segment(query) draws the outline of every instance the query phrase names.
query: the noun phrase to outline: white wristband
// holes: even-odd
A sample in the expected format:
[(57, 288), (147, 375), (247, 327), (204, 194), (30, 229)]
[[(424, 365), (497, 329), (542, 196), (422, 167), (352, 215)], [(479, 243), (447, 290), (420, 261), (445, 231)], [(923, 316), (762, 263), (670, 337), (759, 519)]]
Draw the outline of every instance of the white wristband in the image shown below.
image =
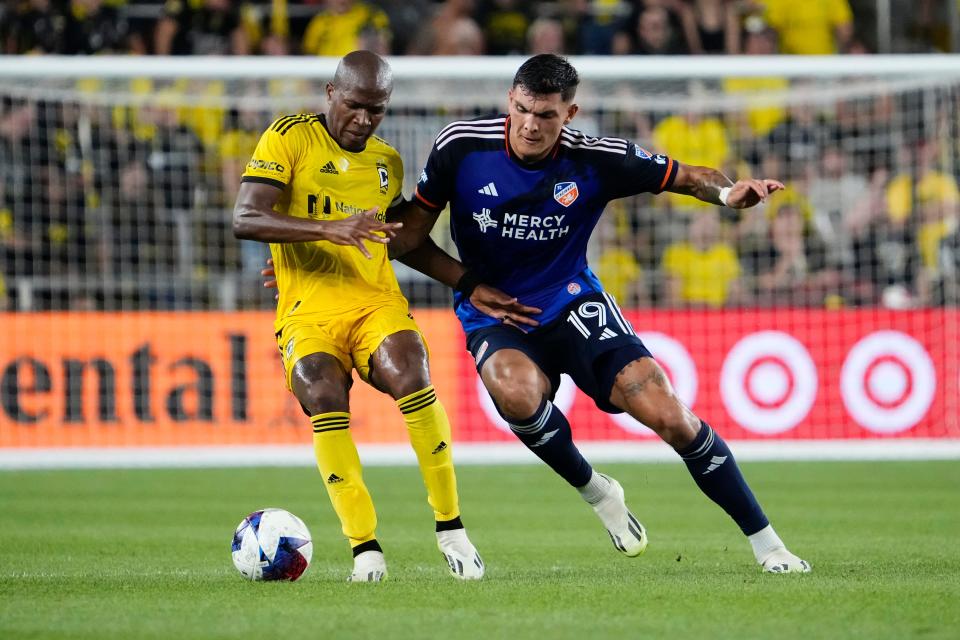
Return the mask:
[(731, 187), (722, 187), (719, 192), (719, 199), (724, 206), (728, 206), (727, 200), (729, 195), (731, 191)]

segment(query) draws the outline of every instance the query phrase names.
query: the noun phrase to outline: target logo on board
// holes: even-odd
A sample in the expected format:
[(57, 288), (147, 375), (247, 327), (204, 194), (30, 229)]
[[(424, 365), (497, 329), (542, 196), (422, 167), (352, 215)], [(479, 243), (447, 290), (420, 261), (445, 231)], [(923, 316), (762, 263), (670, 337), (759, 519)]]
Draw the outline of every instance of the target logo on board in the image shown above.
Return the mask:
[(792, 429), (807, 416), (816, 399), (818, 383), (816, 368), (806, 347), (791, 335), (777, 331), (763, 331), (748, 335), (737, 342), (727, 355), (721, 371), (720, 388), (723, 402), (730, 416), (747, 430), (766, 435), (777, 434)]
[[(508, 424), (500, 415), (490, 395), (483, 384), (479, 374), (476, 378), (476, 391), (480, 406), (488, 419), (496, 428), (506, 433), (513, 434)], [(553, 401), (554, 406), (564, 414), (568, 413), (574, 402), (577, 391), (576, 385), (568, 375), (564, 374), (561, 377), (561, 382)]]
[(932, 404), (936, 391), (936, 373), (932, 360), (923, 346), (911, 336), (898, 331), (887, 330), (872, 333), (857, 342), (846, 356), (841, 372), (841, 389), (843, 402), (852, 418), (863, 427), (876, 433), (891, 434), (910, 429), (923, 419)]
[[(682, 343), (667, 335), (659, 332), (642, 332), (637, 335), (654, 356), (667, 375), (681, 401), (688, 407), (692, 407), (696, 400), (698, 388), (698, 378), (696, 366), (690, 354)], [(625, 413), (610, 415), (611, 419), (622, 429), (633, 434), (643, 436), (656, 436), (655, 432)]]

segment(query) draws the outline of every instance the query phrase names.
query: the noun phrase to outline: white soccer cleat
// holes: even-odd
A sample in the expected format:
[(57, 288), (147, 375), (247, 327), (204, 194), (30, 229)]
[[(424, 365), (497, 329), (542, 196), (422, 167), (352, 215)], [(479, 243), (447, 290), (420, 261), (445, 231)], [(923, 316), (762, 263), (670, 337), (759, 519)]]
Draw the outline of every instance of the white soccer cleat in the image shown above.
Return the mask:
[(440, 531), (436, 533), (437, 537), (438, 547), (447, 563), (450, 572), (454, 577), (464, 580), (479, 580), (484, 576), (485, 566), (477, 550), (467, 536), (464, 528), (446, 531)]
[(610, 482), (608, 494), (592, 507), (604, 525), (616, 549), (631, 558), (644, 553), (648, 543), (646, 532), (644, 528), (626, 506), (623, 488), (616, 480), (604, 474), (600, 474)]
[(768, 554), (761, 563), (764, 571), (768, 573), (807, 573), (811, 571), (811, 566), (804, 560), (794, 555), (785, 548), (781, 547)]
[(354, 558), (354, 567), (352, 572), (347, 579), (348, 582), (380, 582), (386, 579), (387, 575), (387, 570), (384, 556), (382, 552), (374, 550), (370, 550), (361, 553)]

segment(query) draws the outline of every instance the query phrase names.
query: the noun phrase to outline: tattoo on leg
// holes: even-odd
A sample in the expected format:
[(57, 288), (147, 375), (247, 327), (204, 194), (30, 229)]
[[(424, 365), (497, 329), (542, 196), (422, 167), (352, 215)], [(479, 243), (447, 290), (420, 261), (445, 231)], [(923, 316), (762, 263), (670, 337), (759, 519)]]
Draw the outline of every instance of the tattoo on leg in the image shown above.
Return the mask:
[(668, 388), (668, 383), (662, 371), (659, 367), (655, 367), (647, 376), (639, 380), (631, 381), (625, 384), (621, 390), (625, 399), (635, 395), (642, 394), (650, 383), (654, 384), (665, 389)]

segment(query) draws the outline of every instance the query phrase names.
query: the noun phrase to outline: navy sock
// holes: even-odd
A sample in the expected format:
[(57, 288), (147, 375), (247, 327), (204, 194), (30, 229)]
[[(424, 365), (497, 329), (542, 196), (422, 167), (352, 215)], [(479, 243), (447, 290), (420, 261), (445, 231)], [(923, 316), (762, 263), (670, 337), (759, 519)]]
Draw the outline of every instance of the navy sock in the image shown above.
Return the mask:
[(703, 493), (722, 508), (737, 524), (745, 535), (751, 535), (767, 526), (769, 522), (743, 477), (730, 450), (720, 436), (715, 433), (709, 425), (701, 420), (701, 428), (694, 440), (689, 446), (677, 452), (683, 459), (694, 480)]
[(546, 397), (532, 417), (521, 421), (511, 421), (510, 427), (516, 436), (535, 454), (575, 488), (587, 485), (592, 473), (592, 468), (583, 457), (572, 441), (572, 433), (567, 419)]

